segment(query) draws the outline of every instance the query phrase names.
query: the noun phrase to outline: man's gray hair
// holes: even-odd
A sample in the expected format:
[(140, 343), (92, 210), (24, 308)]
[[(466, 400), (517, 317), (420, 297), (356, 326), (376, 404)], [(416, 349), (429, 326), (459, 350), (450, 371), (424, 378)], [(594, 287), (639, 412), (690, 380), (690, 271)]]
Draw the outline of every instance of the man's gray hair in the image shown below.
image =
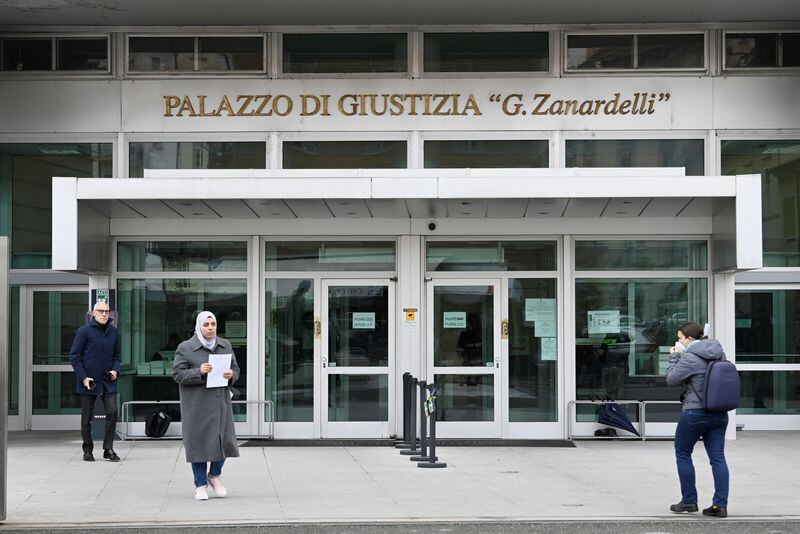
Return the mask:
[(95, 310), (97, 310), (99, 305), (103, 305), (108, 306), (108, 303), (104, 301), (96, 301), (92, 309)]

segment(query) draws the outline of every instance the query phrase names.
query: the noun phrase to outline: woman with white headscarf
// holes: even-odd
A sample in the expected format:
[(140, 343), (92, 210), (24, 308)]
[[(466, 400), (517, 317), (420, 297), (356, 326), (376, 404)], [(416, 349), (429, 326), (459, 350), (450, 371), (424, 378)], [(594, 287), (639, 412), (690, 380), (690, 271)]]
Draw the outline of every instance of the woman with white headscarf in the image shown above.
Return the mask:
[[(239, 377), (240, 372), (230, 342), (216, 336), (217, 324), (214, 314), (205, 310), (197, 316), (194, 336), (177, 346), (173, 368), (173, 379), (179, 384), (183, 441), (187, 462), (191, 463), (194, 476), (196, 501), (209, 499), (208, 485), (216, 497), (225, 497), (227, 492), (220, 479), (222, 467), (226, 458), (239, 456), (234, 426), (230, 387)], [(209, 361), (209, 354), (231, 354), (231, 368), (222, 375), (228, 382), (226, 386), (209, 388), (206, 383), (208, 375), (212, 370), (212, 365)]]

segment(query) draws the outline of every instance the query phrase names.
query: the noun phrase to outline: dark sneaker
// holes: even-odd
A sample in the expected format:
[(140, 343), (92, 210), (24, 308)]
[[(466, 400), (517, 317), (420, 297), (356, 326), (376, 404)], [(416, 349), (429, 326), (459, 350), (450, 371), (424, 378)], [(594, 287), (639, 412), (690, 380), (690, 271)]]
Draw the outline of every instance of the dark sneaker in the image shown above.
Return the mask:
[(698, 504), (687, 504), (682, 502), (676, 504), (670, 505), (670, 510), (675, 513), (692, 512), (698, 512)]
[(119, 456), (117, 455), (113, 449), (105, 449), (104, 452), (103, 457), (108, 460), (112, 462), (119, 462), (120, 460)]
[(83, 460), (86, 461), (90, 461), (90, 462), (95, 460), (93, 455), (92, 452), (84, 452), (83, 455)]
[(727, 517), (727, 508), (723, 507), (718, 507), (717, 505), (713, 505), (708, 508), (702, 510), (702, 514), (708, 516), (720, 517), (722, 518)]

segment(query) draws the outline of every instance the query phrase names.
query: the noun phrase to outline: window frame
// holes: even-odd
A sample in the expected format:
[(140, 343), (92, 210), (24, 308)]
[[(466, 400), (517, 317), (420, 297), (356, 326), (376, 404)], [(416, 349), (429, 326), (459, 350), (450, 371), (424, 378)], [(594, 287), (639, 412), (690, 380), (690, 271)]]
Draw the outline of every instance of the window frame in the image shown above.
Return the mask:
[[(39, 34), (25, 33), (0, 33), (0, 77), (24, 77), (28, 76), (39, 77), (48, 76), (101, 77), (107, 78), (113, 76), (114, 54), (113, 33), (47, 33)], [(59, 39), (64, 40), (93, 39), (106, 39), (107, 66), (104, 70), (99, 69), (89, 70), (58, 69), (58, 43)], [(51, 58), (49, 70), (3, 70), (4, 49), (6, 40), (50, 40)]]
[[(567, 76), (599, 74), (612, 74), (617, 75), (621, 73), (629, 74), (640, 73), (648, 75), (655, 73), (667, 73), (693, 75), (702, 74), (709, 74), (709, 60), (710, 46), (709, 32), (704, 30), (688, 30), (680, 31), (670, 30), (628, 31), (621, 30), (595, 31), (574, 31), (568, 30), (563, 32), (561, 62), (562, 60), (562, 72)], [(703, 35), (703, 67), (665, 68), (642, 68), (638, 66), (639, 58), (638, 35)], [(633, 67), (629, 69), (621, 68), (597, 69), (576, 69), (568, 67), (569, 37), (574, 35), (585, 36), (631, 36), (633, 40), (632, 57)]]

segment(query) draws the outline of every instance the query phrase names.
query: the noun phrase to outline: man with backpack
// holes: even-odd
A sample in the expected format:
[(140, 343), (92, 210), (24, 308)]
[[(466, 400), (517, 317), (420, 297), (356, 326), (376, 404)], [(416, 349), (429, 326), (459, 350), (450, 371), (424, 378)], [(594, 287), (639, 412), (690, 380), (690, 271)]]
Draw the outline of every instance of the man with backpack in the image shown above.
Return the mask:
[(726, 360), (719, 341), (706, 338), (699, 324), (690, 322), (680, 325), (677, 332), (678, 341), (672, 349), (666, 373), (666, 381), (669, 386), (683, 385), (685, 389), (682, 399), (683, 407), (677, 426), (675, 438), (675, 453), (682, 494), (681, 501), (669, 507), (671, 511), (677, 513), (698, 511), (698, 499), (695, 481), (695, 472), (691, 456), (695, 445), (701, 437), (712, 467), (715, 490), (711, 506), (702, 510), (704, 515), (718, 517), (727, 517), (727, 510), (729, 487), (729, 472), (724, 453), (725, 437), (728, 421), (727, 411), (735, 408), (738, 402), (739, 388), (739, 378), (734, 365)]

